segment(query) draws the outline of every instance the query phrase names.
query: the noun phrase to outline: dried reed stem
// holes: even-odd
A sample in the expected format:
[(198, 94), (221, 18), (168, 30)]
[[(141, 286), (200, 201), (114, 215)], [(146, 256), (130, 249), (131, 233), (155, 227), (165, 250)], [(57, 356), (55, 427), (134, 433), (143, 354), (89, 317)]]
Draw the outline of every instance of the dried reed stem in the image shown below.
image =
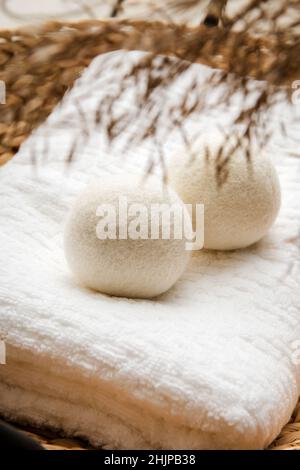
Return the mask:
[[(74, 81), (95, 56), (118, 49), (131, 50), (137, 49), (150, 52), (148, 59), (144, 60), (142, 67), (149, 72), (149, 90), (140, 100), (140, 107), (145, 107), (155, 90), (162, 90), (187, 69), (190, 63), (199, 62), (224, 71), (221, 80), (226, 81), (231, 78), (231, 93), (242, 87), (247, 94), (248, 76), (265, 81), (258, 99), (252, 108), (242, 109), (237, 121), (247, 123), (247, 137), (250, 137), (250, 130), (259, 120), (259, 112), (266, 109), (280, 88), (288, 92), (292, 82), (300, 77), (300, 40), (296, 30), (300, 23), (296, 19), (291, 28), (285, 29), (276, 28), (266, 37), (253, 36), (244, 28), (237, 32), (234, 27), (237, 22), (245, 21), (249, 12), (256, 11), (261, 2), (253, 0), (234, 20), (227, 21), (225, 28), (208, 28), (203, 25), (195, 27), (159, 21), (151, 22), (140, 20), (90, 20), (78, 22), (63, 22), (53, 21), (45, 24), (12, 31), (7, 30), (0, 33), (0, 62), (3, 68), (0, 73), (0, 79), (6, 83), (7, 91), (7, 104), (0, 107), (0, 133), (3, 137), (0, 146), (0, 153), (4, 160), (11, 156), (31, 130), (44, 120)], [(154, 79), (151, 70), (156, 55), (174, 56), (185, 61), (184, 66), (165, 61), (157, 73), (162, 74)], [(169, 121), (180, 128), (185, 118), (195, 111), (195, 107), (190, 108), (185, 104), (179, 112), (180, 118), (175, 122)], [(274, 13), (271, 20), (275, 23), (291, 4), (300, 6), (300, 0), (290, 0), (281, 10)], [(142, 137), (156, 134), (157, 123), (154, 119), (142, 133)], [(124, 124), (119, 128), (113, 120), (108, 124), (107, 131), (110, 138), (114, 138), (116, 128), (125, 129)], [(251, 31), (251, 26), (266, 14), (262, 9), (254, 18), (246, 21)], [(131, 72), (132, 77), (139, 75), (139, 69), (133, 66)], [(99, 115), (105, 110), (100, 102), (99, 107)], [(223, 8), (223, 2), (219, 2), (218, 11)]]

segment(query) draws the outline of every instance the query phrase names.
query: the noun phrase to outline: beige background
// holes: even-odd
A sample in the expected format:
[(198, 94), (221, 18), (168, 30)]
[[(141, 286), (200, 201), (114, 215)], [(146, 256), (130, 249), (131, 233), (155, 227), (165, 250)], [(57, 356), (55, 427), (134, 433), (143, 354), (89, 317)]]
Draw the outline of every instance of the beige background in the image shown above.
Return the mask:
[[(95, 17), (98, 18), (109, 17), (112, 11), (114, 3), (118, 0), (0, 0), (0, 29), (9, 28), (13, 28), (17, 26), (47, 19), (48, 18), (63, 19), (79, 19)], [(160, 18), (182, 20), (192, 23), (199, 23), (203, 17), (209, 0), (200, 0), (199, 5), (185, 13), (176, 13), (167, 7), (168, 2), (176, 2), (176, 0), (124, 0), (123, 5), (123, 13), (119, 16), (132, 17), (140, 17), (152, 19), (158, 19)], [(229, 0), (227, 10), (229, 15), (241, 7), (248, 0)], [(279, 0), (274, 0), (275, 3)]]

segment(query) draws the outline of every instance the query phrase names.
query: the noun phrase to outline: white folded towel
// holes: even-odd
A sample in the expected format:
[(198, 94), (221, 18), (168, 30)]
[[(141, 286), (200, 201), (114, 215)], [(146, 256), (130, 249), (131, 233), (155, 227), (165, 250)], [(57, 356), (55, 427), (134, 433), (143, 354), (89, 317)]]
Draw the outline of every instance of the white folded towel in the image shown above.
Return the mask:
[[(130, 150), (128, 157), (119, 154), (118, 145), (109, 152), (105, 147), (103, 135), (96, 130), (70, 168), (64, 164), (71, 140), (78, 132), (80, 113), (76, 104), (78, 99), (88, 122), (99, 100), (99, 94), (107, 92), (94, 75), (104, 55), (93, 62), (60, 107), (55, 110), (45, 124), (29, 138), (16, 157), (0, 170), (0, 334), (7, 343), (7, 365), (0, 365), (0, 413), (10, 419), (54, 427), (70, 435), (86, 437), (93, 445), (115, 448), (188, 448), (192, 449), (263, 448), (272, 441), (289, 418), (298, 399), (300, 388), (300, 271), (299, 267), (300, 159), (293, 156), (295, 140), (277, 134), (278, 116), (272, 115), (275, 134), (268, 148), (276, 160), (282, 186), (283, 204), (278, 221), (264, 240), (249, 249), (233, 252), (195, 252), (188, 270), (171, 291), (153, 301), (112, 298), (78, 286), (67, 268), (62, 245), (65, 218), (72, 201), (91, 177), (128, 171), (143, 172), (147, 164), (149, 143)], [(188, 129), (204, 129), (216, 122), (228, 122), (229, 110), (191, 120)], [(125, 64), (140, 57), (139, 53), (118, 52), (111, 55), (112, 60), (123, 55)], [(166, 154), (171, 155), (180, 138), (173, 134), (166, 146)], [(207, 68), (196, 64), (190, 72), (200, 76), (209, 73)], [(123, 101), (123, 109), (131, 109), (133, 96), (129, 94)], [(296, 136), (296, 128), (291, 119), (288, 129), (290, 136)], [(116, 83), (115, 73), (108, 68), (106, 73), (112, 83)], [(290, 111), (283, 105), (279, 112), (288, 118)], [(32, 165), (33, 152), (37, 160), (36, 167)]]

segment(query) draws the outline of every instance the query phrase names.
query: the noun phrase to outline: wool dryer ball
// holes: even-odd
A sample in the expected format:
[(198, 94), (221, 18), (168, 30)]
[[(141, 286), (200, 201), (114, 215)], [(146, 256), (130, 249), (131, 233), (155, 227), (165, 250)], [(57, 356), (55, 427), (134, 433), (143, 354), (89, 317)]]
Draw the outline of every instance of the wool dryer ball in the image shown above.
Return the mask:
[[(192, 238), (192, 226), (189, 213), (180, 199), (172, 189), (164, 187), (160, 179), (149, 178), (144, 181), (140, 177), (123, 175), (119, 176), (108, 176), (93, 182), (79, 195), (70, 212), (65, 229), (65, 252), (68, 263), (78, 281), (85, 286), (110, 295), (134, 298), (149, 298), (157, 296), (166, 291), (174, 284), (184, 271), (191, 253), (186, 248), (187, 239)], [(155, 218), (152, 211), (162, 203), (165, 211), (174, 204), (182, 213), (182, 221), (171, 216)], [(173, 233), (177, 223), (182, 225), (182, 237), (177, 239)], [(170, 235), (168, 239), (168, 227), (163, 225), (169, 223)], [(153, 223), (154, 232), (150, 231)], [(126, 210), (124, 204), (128, 204)]]
[[(193, 224), (195, 218), (194, 213), (196, 204), (204, 204), (204, 249), (229, 250), (246, 247), (260, 240), (266, 233), (275, 220), (279, 210), (281, 198), (279, 180), (275, 169), (272, 163), (265, 153), (252, 144), (250, 161), (248, 162), (244, 151), (239, 148), (231, 155), (226, 166), (227, 176), (222, 184), (217, 178), (217, 165), (228, 155), (225, 151), (233, 147), (233, 141), (224, 143), (224, 136), (218, 130), (199, 139), (194, 145), (192, 152), (184, 151), (179, 155), (175, 155), (168, 171), (169, 183), (185, 203), (193, 205)], [(219, 151), (222, 146), (224, 151), (223, 158)]]

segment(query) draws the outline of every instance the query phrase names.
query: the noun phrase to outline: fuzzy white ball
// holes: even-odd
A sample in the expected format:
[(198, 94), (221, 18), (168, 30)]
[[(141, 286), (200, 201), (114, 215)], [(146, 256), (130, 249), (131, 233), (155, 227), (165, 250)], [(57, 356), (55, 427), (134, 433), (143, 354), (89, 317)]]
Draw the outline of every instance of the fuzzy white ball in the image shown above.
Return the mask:
[[(217, 180), (217, 167), (226, 157), (228, 149), (233, 148), (233, 139), (224, 145), (224, 137), (219, 131), (200, 138), (195, 144), (191, 153), (184, 151), (181, 155), (177, 155), (169, 169), (169, 183), (185, 203), (192, 204), (194, 213), (195, 204), (204, 204), (204, 249), (229, 250), (246, 247), (260, 240), (266, 233), (275, 220), (279, 210), (281, 198), (279, 180), (273, 164), (264, 152), (258, 150), (257, 146), (253, 146), (250, 159), (248, 162), (244, 150), (238, 149), (233, 153), (224, 168), (228, 176), (223, 183)], [(224, 154), (219, 153), (223, 146)], [(193, 215), (193, 224), (195, 219)]]
[[(181, 207), (185, 214), (185, 220), (188, 226), (186, 233), (191, 234), (192, 227), (190, 217), (182, 202), (175, 192), (169, 188), (163, 188), (162, 181), (151, 178), (142, 182), (140, 178), (134, 176), (130, 177), (122, 175), (106, 177), (92, 183), (79, 195), (72, 208), (65, 227), (65, 253), (69, 266), (80, 283), (95, 290), (111, 295), (133, 298), (152, 298), (168, 290), (182, 274), (189, 260), (190, 252), (186, 250), (186, 238), (177, 239), (172, 235), (176, 219), (170, 218), (170, 239), (163, 239), (163, 217), (159, 218), (156, 224), (159, 234), (157, 239), (151, 239), (151, 210), (153, 204), (177, 205)], [(139, 219), (132, 217), (135, 208), (134, 204), (142, 204), (148, 214)], [(99, 238), (99, 227), (106, 225), (108, 235), (106, 240)], [(129, 217), (126, 223), (124, 217), (124, 206), (120, 206), (120, 196), (124, 205), (126, 200)], [(115, 208), (116, 217), (104, 210), (107, 206)], [(116, 222), (116, 239), (113, 238), (113, 223), (109, 225), (107, 221)], [(137, 228), (137, 239), (133, 239), (132, 228)], [(135, 214), (139, 218), (139, 211)], [(140, 239), (138, 233), (142, 234)]]

